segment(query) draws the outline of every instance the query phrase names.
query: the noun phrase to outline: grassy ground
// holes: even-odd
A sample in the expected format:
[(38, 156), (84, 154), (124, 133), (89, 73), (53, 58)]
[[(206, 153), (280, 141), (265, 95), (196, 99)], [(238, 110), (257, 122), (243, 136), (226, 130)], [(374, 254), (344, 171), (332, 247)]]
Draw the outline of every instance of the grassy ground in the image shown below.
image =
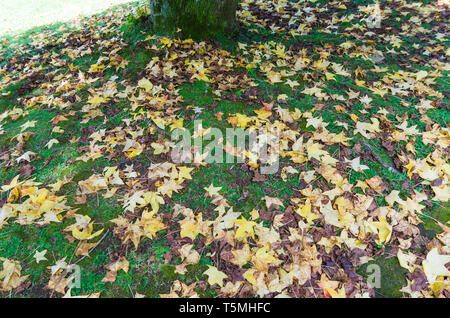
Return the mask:
[[(265, 21), (256, 7), (249, 5), (255, 21), (241, 15), (241, 30), (233, 39), (215, 39), (211, 48), (224, 48), (235, 58), (232, 69), (211, 68), (212, 78), (223, 73), (235, 75), (239, 80), (222, 79), (222, 84), (197, 80), (180, 67), (176, 77), (150, 75), (149, 64), (157, 58), (166, 63), (173, 53), (195, 51), (193, 58), (210, 58), (216, 54), (227, 61), (228, 55), (220, 51), (209, 54), (207, 50), (179, 41), (168, 44), (151, 33), (146, 17), (145, 3), (137, 2), (70, 24), (61, 23), (33, 29), (18, 36), (0, 38), (0, 112), (7, 115), (0, 120), (0, 186), (8, 186), (18, 174), (20, 181), (34, 179), (37, 188), (55, 189), (52, 185), (62, 180), (63, 185), (51, 192), (68, 206), (57, 222), (21, 221), (20, 214), (4, 218), (9, 203), (22, 204), (26, 199), (23, 188), (18, 200), (13, 202), (10, 188), (0, 193), (0, 257), (19, 262), (21, 276), (29, 275), (24, 282), (0, 292), (3, 297), (60, 297), (69, 290), (48, 287), (53, 275), (50, 268), (60, 261), (81, 267), (81, 285), (68, 291), (70, 295), (96, 295), (114, 297), (185, 295), (186, 290), (176, 286), (194, 284), (196, 293), (202, 297), (225, 296), (224, 290), (210, 284), (204, 272), (212, 265), (226, 272), (226, 259), (219, 259), (221, 243), (206, 244), (201, 235), (195, 240), (180, 237), (180, 216), (171, 218), (178, 203), (213, 221), (217, 216), (216, 205), (203, 189), (213, 184), (232, 209), (270, 229), (274, 221), (251, 215), (256, 208), (262, 216), (267, 210), (263, 197), (278, 197), (285, 205), (273, 213), (288, 214), (296, 206), (290, 199), (305, 198), (299, 191), (311, 183), (314, 189), (329, 190), (336, 186), (318, 172), (312, 182), (292, 173), (283, 178), (281, 168), (292, 166), (300, 172), (318, 170), (321, 164), (315, 158), (294, 164), (288, 157), (282, 158), (280, 172), (255, 182), (257, 175), (248, 164), (211, 164), (192, 166), (191, 179), (182, 180), (179, 191), (165, 197), (158, 212), (168, 227), (151, 238), (142, 237), (137, 248), (111, 220), (124, 216), (130, 222), (138, 221), (143, 208), (124, 212), (126, 199), (136, 190), (158, 188), (146, 176), (152, 164), (169, 161), (167, 154), (156, 154), (154, 145), (166, 138), (175, 119), (184, 118), (183, 126), (192, 131), (194, 119), (202, 120), (204, 127), (217, 127), (223, 131), (230, 126), (228, 119), (236, 114), (255, 116), (254, 111), (275, 100), (272, 119), (284, 122), (275, 106), (322, 119), (328, 132), (348, 136), (348, 145), (322, 142), (325, 150), (341, 164), (345, 158), (361, 157), (368, 169), (358, 172), (345, 165), (338, 165), (338, 172), (353, 185), (378, 176), (383, 182), (384, 191), (378, 192), (366, 184), (368, 190), (354, 187), (352, 193), (373, 198), (378, 208), (387, 206), (386, 196), (394, 190), (405, 200), (415, 201), (419, 193), (425, 195), (420, 213), (405, 215), (411, 233), (402, 232), (396, 225), (394, 211), (386, 218), (394, 227), (392, 239), (376, 244), (373, 235), (360, 240), (368, 245), (365, 256), (371, 256), (370, 262), (362, 262), (347, 248), (334, 246), (331, 254), (318, 245), (322, 264), (309, 280), (311, 289), (289, 289), (286, 293), (292, 295), (329, 297), (329, 293), (317, 283), (324, 274), (348, 289), (351, 285), (361, 295), (383, 297), (409, 296), (402, 288), (412, 279), (396, 258), (400, 244), (410, 239), (413, 243), (404, 250), (419, 256), (413, 267), (423, 275), (421, 261), (431, 247), (441, 244), (436, 237), (450, 218), (449, 198), (437, 200), (432, 187), (448, 182), (448, 171), (439, 171), (436, 180), (427, 180), (416, 167), (408, 177), (407, 159), (417, 162), (427, 157), (438, 168), (437, 157), (447, 164), (448, 130), (424, 142), (424, 135), (435, 127), (446, 129), (450, 120), (448, 109), (448, 66), (440, 66), (448, 57), (448, 39), (435, 40), (441, 24), (434, 6), (425, 1), (424, 9), (391, 8), (388, 22), (401, 43), (373, 34), (366, 35), (351, 27), (362, 25), (358, 19), (343, 19), (350, 14), (361, 15), (356, 4), (367, 5), (370, 1), (345, 2), (347, 12), (337, 3), (331, 3), (331, 12), (341, 19), (331, 33), (322, 32), (319, 24), (307, 32), (272, 31), (261, 24), (286, 25), (281, 18)], [(118, 167), (122, 179), (135, 184), (115, 187), (115, 195), (107, 196), (104, 190), (83, 195), (81, 185), (93, 175), (102, 176), (106, 167)], [(311, 63), (288, 77), (299, 85), (291, 87), (285, 81), (272, 82), (264, 68), (266, 58), (276, 65), (275, 71), (292, 69), (303, 48)], [(173, 104), (151, 105), (151, 98), (140, 101), (133, 98), (140, 94), (139, 82), (144, 76), (163, 86), (165, 97)], [(71, 230), (63, 231), (75, 222), (74, 214), (90, 216), (95, 231), (104, 230), (96, 238), (78, 240)], [(176, 266), (181, 263), (179, 246), (192, 242), (201, 257), (181, 274)], [(379, 264), (382, 274), (381, 287), (372, 291), (364, 281), (367, 265)], [(308, 124), (308, 117), (304, 116), (287, 126), (307, 138), (321, 130)], [(370, 137), (353, 132), (358, 123), (369, 123), (371, 118), (380, 118), (382, 129)], [(426, 36), (401, 34), (402, 29), (414, 16), (424, 20), (416, 24), (430, 31)], [(109, 265), (123, 258), (128, 262), (129, 270), (116, 270), (117, 277), (113, 282), (103, 281)], [(39, 11), (32, 11), (33, 5), (28, 1), (22, 17), (33, 17), (23, 28), (54, 21), (39, 18)], [(341, 228), (328, 226), (321, 218), (314, 223), (312, 233), (340, 233)], [(121, 150), (129, 138), (138, 140), (144, 151), (135, 156)], [(324, 70), (311, 64), (323, 60), (342, 65), (350, 76), (329, 68)], [(404, 130), (396, 128), (405, 121), (408, 127), (416, 126), (418, 133), (399, 137), (399, 141), (385, 142)], [(93, 134), (104, 131), (99, 140), (99, 156), (90, 159)], [(407, 92), (378, 94), (374, 82)], [(428, 80), (416, 87), (411, 78), (420, 71), (427, 71)], [(427, 284), (420, 295), (445, 296), (444, 288), (429, 289)], [(92, 109), (101, 113), (89, 113), (86, 107), (94, 96), (107, 98)], [(320, 81), (325, 98), (304, 91)], [(0, 16), (0, 33), (13, 26), (9, 16)], [(240, 296), (255, 294), (258, 289), (245, 281)], [(141, 178), (124, 177), (125, 170), (132, 165)], [(92, 244), (87, 258), (78, 251), (87, 242)], [(259, 49), (271, 57), (259, 56), (263, 61), (251, 66)], [(45, 250), (46, 260), (36, 262), (35, 253)], [(424, 99), (434, 105), (426, 110), (417, 107)], [(313, 8), (322, 8), (325, 0), (306, 3)], [(382, 52), (383, 60), (374, 62), (374, 51)], [(399, 77), (412, 86), (394, 86)], [(30, 160), (16, 160), (29, 151), (33, 153)], [(369, 218), (379, 217), (379, 211), (371, 208)], [(58, 9), (48, 1), (40, 9), (48, 13), (47, 6)], [(158, 118), (162, 118), (166, 125), (155, 129)], [(357, 284), (341, 275), (358, 276)], [(348, 99), (349, 92), (360, 92), (356, 99)], [(349, 259), (353, 264), (350, 275), (345, 265)], [(324, 23), (331, 21), (331, 15), (321, 16)], [(81, 85), (80, 73), (90, 80)], [(371, 98), (369, 105), (359, 99), (364, 96)], [(256, 92), (249, 90), (249, 81), (255, 84)], [(201, 107), (201, 112), (194, 112), (192, 106)], [(345, 43), (351, 43), (351, 49), (343, 49)], [(58, 140), (49, 148), (48, 141)], [(368, 143), (374, 152), (364, 148)], [(77, 52), (83, 43), (88, 46)], [(118, 131), (126, 132), (126, 139)]]
[(48, 1), (42, 0), (20, 0), (14, 1), (0, 0), (0, 35), (11, 34), (16, 34), (21, 31), (25, 31), (31, 28), (59, 22), (65, 22), (74, 19), (78, 19), (82, 16), (86, 16), (103, 11), (111, 6), (123, 3), (131, 2), (131, 0), (52, 0)]

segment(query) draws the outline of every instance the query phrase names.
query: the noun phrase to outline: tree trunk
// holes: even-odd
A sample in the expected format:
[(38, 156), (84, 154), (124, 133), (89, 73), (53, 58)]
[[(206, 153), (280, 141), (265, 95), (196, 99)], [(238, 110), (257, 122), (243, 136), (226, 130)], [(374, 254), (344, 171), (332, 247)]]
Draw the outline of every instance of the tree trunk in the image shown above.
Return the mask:
[(181, 28), (181, 36), (197, 39), (201, 39), (211, 37), (218, 33), (227, 34), (231, 34), (237, 25), (236, 16), (237, 5), (239, 0), (150, 0), (150, 17), (154, 30), (158, 33), (173, 35)]

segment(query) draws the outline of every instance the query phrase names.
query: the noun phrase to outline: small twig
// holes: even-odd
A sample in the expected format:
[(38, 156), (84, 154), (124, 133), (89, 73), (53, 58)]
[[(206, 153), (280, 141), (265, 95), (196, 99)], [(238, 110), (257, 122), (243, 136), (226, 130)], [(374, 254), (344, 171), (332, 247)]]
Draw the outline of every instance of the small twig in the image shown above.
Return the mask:
[(401, 174), (401, 172), (400, 172), (393, 167), (386, 163), (374, 150), (367, 142), (363, 141), (361, 143), (368, 149), (379, 163), (390, 172), (396, 173), (397, 174)]
[[(91, 248), (88, 253), (92, 252), (104, 239), (109, 233), (110, 232), (109, 229), (107, 231), (102, 237), (96, 244), (96, 245)], [(80, 262), (85, 258), (86, 258), (86, 255), (85, 255), (73, 264), (74, 265), (78, 264)]]
[(440, 224), (438, 223), (442, 224), (439, 220), (435, 218), (430, 215), (424, 214), (424, 213), (420, 211), (416, 211), (416, 213), (423, 216), (431, 219), (437, 223)]

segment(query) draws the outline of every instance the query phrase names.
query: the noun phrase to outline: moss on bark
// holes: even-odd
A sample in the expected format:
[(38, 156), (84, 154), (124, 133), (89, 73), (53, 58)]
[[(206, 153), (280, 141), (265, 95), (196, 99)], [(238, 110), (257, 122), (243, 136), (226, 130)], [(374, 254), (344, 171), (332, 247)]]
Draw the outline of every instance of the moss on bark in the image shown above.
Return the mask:
[(176, 33), (177, 29), (181, 29), (181, 36), (197, 39), (202, 39), (212, 37), (217, 33), (226, 34), (231, 34), (236, 26), (236, 12), (238, 0), (150, 0), (150, 17), (154, 30), (158, 33), (172, 35)]

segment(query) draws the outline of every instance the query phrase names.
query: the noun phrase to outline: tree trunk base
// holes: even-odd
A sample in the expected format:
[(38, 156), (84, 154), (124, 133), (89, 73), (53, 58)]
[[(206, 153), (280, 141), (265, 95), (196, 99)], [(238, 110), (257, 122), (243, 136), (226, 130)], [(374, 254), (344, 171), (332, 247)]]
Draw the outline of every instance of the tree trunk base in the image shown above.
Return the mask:
[(236, 12), (238, 0), (150, 0), (150, 18), (155, 32), (162, 34), (173, 35), (178, 32), (182, 37), (187, 37), (197, 39), (201, 39), (213, 37), (216, 34), (230, 35), (235, 29), (237, 25)]

